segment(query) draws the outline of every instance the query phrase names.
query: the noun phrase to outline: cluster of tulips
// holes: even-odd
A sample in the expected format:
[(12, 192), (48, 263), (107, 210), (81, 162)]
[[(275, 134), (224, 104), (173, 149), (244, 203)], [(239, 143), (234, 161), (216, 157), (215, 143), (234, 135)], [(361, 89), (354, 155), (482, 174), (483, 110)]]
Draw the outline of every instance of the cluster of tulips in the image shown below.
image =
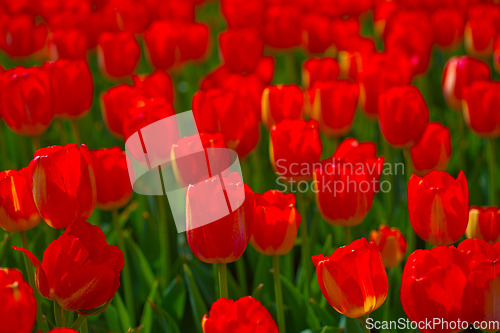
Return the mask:
[[(500, 218), (495, 141), (500, 135), (500, 6), (496, 1), (322, 0), (146, 0), (0, 0), (0, 131), (0, 155), (0, 228), (6, 232), (0, 243), (0, 333), (140, 332), (257, 333), (368, 331), (369, 319), (394, 320), (396, 311), (415, 323), (442, 320), (463, 325), (434, 328), (416, 325), (421, 332), (459, 332), (473, 325), (489, 332), (500, 331)], [(131, 164), (124, 150), (125, 142), (143, 128), (184, 111), (191, 107), (199, 135), (181, 138), (176, 130), (164, 134), (176, 144), (164, 147), (175, 170), (175, 181), (186, 190), (186, 233), (176, 235), (167, 202), (133, 193)], [(242, 173), (221, 173), (221, 184), (204, 179), (197, 160), (177, 165), (176, 157), (204, 150), (207, 160), (212, 148), (231, 148), (242, 162)], [(220, 193), (241, 200), (239, 207), (224, 214), (215, 197)], [(468, 162), (471, 149), (480, 150), (474, 170)], [(31, 138), (33, 152), (23, 151), (25, 136)], [(213, 196), (199, 198), (195, 189), (210, 190)], [(209, 216), (223, 216), (208, 224), (199, 223)], [(210, 203), (208, 212), (197, 205), (197, 200)], [(404, 162), (403, 176), (396, 173), (398, 161)], [(482, 171), (482, 159), (487, 161), (487, 172)]]

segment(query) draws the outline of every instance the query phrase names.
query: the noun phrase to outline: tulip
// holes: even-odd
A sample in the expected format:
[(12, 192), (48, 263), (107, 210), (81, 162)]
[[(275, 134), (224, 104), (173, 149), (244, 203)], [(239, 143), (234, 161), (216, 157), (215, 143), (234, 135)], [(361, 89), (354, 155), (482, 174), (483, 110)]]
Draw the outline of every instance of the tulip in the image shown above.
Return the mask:
[(300, 225), (302, 219), (295, 207), (295, 196), (291, 193), (285, 194), (276, 190), (271, 190), (261, 194), (255, 193), (255, 200), (256, 204), (254, 218), (251, 242), (254, 248), (259, 252), (266, 255), (285, 255), (293, 248), (297, 235), (297, 231)]
[(95, 150), (90, 150), (90, 155), (92, 159), (94, 174), (95, 174), (96, 192), (97, 195), (96, 202), (97, 207), (102, 210), (115, 210), (123, 207), (129, 202), (132, 195), (132, 188), (130, 183), (129, 176), (125, 154), (120, 147), (114, 147), (110, 148), (103, 148)]
[(319, 122), (319, 131), (327, 136), (340, 137), (349, 133), (352, 127), (359, 97), (359, 87), (357, 83), (352, 83), (348, 81), (336, 81), (332, 82), (319, 83), (315, 84), (311, 90), (314, 95), (311, 117)]
[(463, 13), (459, 9), (453, 8), (440, 8), (431, 15), (431, 21), (435, 43), (440, 47), (446, 50), (455, 49), (460, 43), (463, 37), (464, 32), (465, 20)]
[(106, 75), (113, 78), (119, 78), (127, 76), (133, 73), (138, 63), (141, 51), (140, 46), (132, 33), (128, 32), (110, 33), (112, 32), (104, 32), (99, 35), (97, 50), (100, 70)]
[(500, 242), (500, 212), (498, 207), (484, 207), (472, 206), (469, 211), (469, 216), (468, 225), (465, 234), (467, 238), (477, 238), (487, 242), (493, 245), (498, 242)]
[(264, 38), (267, 44), (273, 48), (281, 49), (285, 49), (297, 46), (301, 43), (301, 26), (300, 24), (302, 17), (300, 10), (296, 6), (290, 5), (277, 5), (267, 8), (264, 19)]
[[(470, 314), (475, 302), (475, 296), (471, 291), (469, 279), (469, 258), (454, 247), (438, 247), (431, 250), (418, 250), (411, 254), (406, 262), (403, 274), (401, 288), (401, 301), (405, 312), (409, 319), (414, 322), (431, 321), (435, 318), (439, 318), (449, 323), (461, 321), (466, 327), (453, 329), (440, 326), (439, 331), (445, 333), (457, 332), (468, 327), (468, 323), (472, 318)], [(430, 328), (423, 325), (418, 329), (423, 333), (435, 332)]]
[(339, 66), (335, 58), (309, 58), (303, 63), (302, 68), (302, 76), (303, 80), (302, 85), (306, 90), (311, 87), (317, 82), (323, 82), (336, 81), (338, 77), (339, 73)]
[(237, 73), (250, 73), (254, 71), (262, 55), (264, 48), (264, 43), (257, 30), (251, 29), (230, 29), (220, 34), (219, 39), (220, 49), (222, 58), (229, 71)]
[(345, 50), (350, 44), (352, 39), (359, 37), (361, 28), (360, 24), (359, 19), (352, 17), (345, 19), (341, 19), (337, 18), (332, 21), (331, 25), (330, 30), (333, 35), (333, 42), (338, 50)]
[[(254, 215), (255, 200), (252, 190), (242, 182), (241, 176), (236, 173), (232, 173), (222, 179), (215, 177), (188, 187), (187, 196), (187, 239), (192, 252), (200, 260), (207, 263), (229, 263), (238, 260), (246, 248), (250, 240)], [(230, 198), (231, 209), (229, 213), (225, 196)], [(224, 181), (224, 188), (221, 187), (220, 181)], [(212, 211), (207, 211), (206, 207), (211, 207)], [(210, 198), (207, 203), (207, 194)]]
[(40, 220), (40, 216), (34, 202), (30, 187), (26, 167), (19, 171), (11, 170), (0, 172), (0, 228), (8, 232), (19, 232), (28, 230), (37, 226)]
[(88, 48), (88, 39), (86, 34), (82, 30), (76, 29), (59, 29), (52, 32), (48, 41), (48, 49), (50, 58), (54, 60), (61, 59), (70, 59), (72, 60), (81, 59), (85, 60)]
[(498, 324), (500, 321), (500, 314), (497, 309), (500, 301), (500, 273), (497, 268), (500, 258), (500, 242), (493, 246), (479, 239), (466, 239), (458, 245), (458, 250), (468, 255), (471, 260), (471, 267), (470, 280), (474, 290), (475, 305), (474, 319), (481, 323), (489, 323), (486, 328), (481, 327), (481, 330), (492, 333), (498, 331)]
[(429, 122), (426, 127), (424, 132), (421, 138), (416, 145), (412, 146), (410, 150), (413, 169), (415, 173), (421, 176), (425, 175), (433, 170), (444, 171), (447, 167), (451, 157), (452, 149), (450, 130), (438, 122)]
[(101, 106), (103, 119), (106, 126), (111, 135), (118, 139), (123, 139), (123, 122), (127, 117), (128, 111), (136, 105), (139, 93), (138, 93), (136, 88), (127, 84), (121, 84), (109, 89), (109, 90), (102, 94), (101, 99)]
[(358, 74), (358, 81), (360, 85), (360, 102), (362, 109), (369, 118), (376, 119), (379, 107), (378, 100), (380, 95), (391, 87), (402, 86), (408, 85), (412, 78), (412, 69), (410, 61), (406, 58), (404, 54), (398, 53), (372, 53), (361, 66), (360, 72)]
[(493, 50), (493, 63), (494, 67), (498, 74), (499, 72), (500, 74), (500, 33), (495, 40)]
[(262, 27), (265, 9), (265, 5), (264, 1), (258, 0), (221, 0), (221, 11), (225, 18), (230, 29), (247, 28), (260, 28)]
[(383, 169), (384, 157), (376, 157), (376, 145), (371, 142), (360, 143), (355, 139), (349, 138), (342, 141), (331, 158), (326, 159), (321, 162), (321, 167), (317, 167), (314, 171), (314, 182), (316, 203), (322, 216), (329, 224), (348, 227), (359, 225), (366, 216), (373, 202), (373, 198), (378, 189), (378, 182)]
[(195, 21), (195, 9), (196, 1), (172, 0), (164, 2), (158, 2), (158, 6), (157, 11), (159, 18), (173, 21), (190, 23)]
[(300, 181), (307, 181), (312, 177), (314, 164), (320, 161), (322, 150), (322, 144), (318, 129), (318, 122), (315, 120), (285, 120), (272, 127), (270, 135), (270, 157), (271, 163), (276, 174), (289, 180)]
[(350, 318), (362, 318), (379, 308), (384, 302), (388, 293), (388, 280), (381, 255), (375, 243), (368, 243), (365, 238), (361, 238), (343, 247), (336, 249), (331, 256), (325, 258), (322, 254), (311, 257), (316, 268), (317, 279), (323, 295), (335, 310)]
[(84, 221), (90, 217), (94, 210), (96, 203), (96, 184), (92, 164), (92, 160), (87, 147), (83, 144), (79, 147), (75, 144), (68, 144), (64, 146), (54, 146), (37, 150), (34, 157), (29, 166), (31, 187), (35, 204), (45, 222), (54, 229), (64, 229), (73, 222)]
[(4, 268), (0, 268), (0, 296), (2, 300), (0, 304), (0, 320), (2, 324), (2, 329), (6, 332), (27, 333), (31, 333), (35, 324), (37, 308), (36, 300), (33, 294), (33, 290), (24, 279), (22, 274), (18, 269)]
[(433, 171), (423, 177), (414, 175), (410, 178), (408, 186), (408, 206), (410, 222), (418, 236), (429, 243), (437, 246), (453, 244), (461, 238), (467, 228), (468, 216), (469, 198), (467, 181), (462, 171), (456, 180), (447, 173), (443, 171)]
[(478, 4), (471, 7), (468, 12), (468, 20), (465, 26), (464, 39), (465, 48), (468, 54), (473, 56), (486, 58), (491, 56), (493, 49), (493, 41), (500, 31), (500, 26), (498, 23), (500, 20), (500, 10), (495, 4)]
[(76, 331), (71, 328), (55, 328), (51, 330), (47, 333), (78, 333), (78, 331)]
[(203, 333), (228, 333), (247, 332), (270, 333), (278, 333), (278, 328), (276, 324), (267, 309), (257, 300), (250, 296), (245, 296), (235, 301), (230, 299), (226, 299), (222, 298), (213, 303), (208, 315), (206, 314), (203, 316), (201, 324)]
[(156, 98), (163, 98), (170, 103), (173, 104), (174, 100), (174, 89), (172, 80), (170, 76), (167, 72), (160, 70), (155, 70), (154, 72), (148, 75), (133, 75), (132, 78), (134, 85), (142, 96), (149, 99)]
[(57, 303), (65, 310), (83, 313), (87, 310), (92, 310), (111, 300), (120, 285), (120, 272), (124, 265), (123, 253), (116, 246), (107, 244), (105, 236), (100, 228), (89, 223), (80, 221), (69, 225), (62, 235), (52, 242), (44, 252), (42, 265), (34, 254), (23, 248), (14, 247), (14, 249), (24, 252), (36, 268), (35, 278), (36, 286), (42, 296)]
[(16, 57), (23, 57), (28, 56), (44, 47), (47, 36), (48, 27), (44, 24), (36, 24), (34, 16), (26, 14), (22, 14), (10, 16), (3, 14), (0, 20), (0, 37), (1, 35), (0, 48), (2, 49), (11, 56)]
[(473, 82), (477, 80), (489, 80), (491, 75), (490, 70), (488, 65), (482, 61), (466, 56), (459, 57), (455, 56), (449, 59), (445, 65), (443, 72), (441, 85), (445, 101), (450, 107), (456, 111), (462, 111), (462, 100), (465, 87), (469, 86)]
[(339, 51), (338, 55), (341, 73), (342, 77), (357, 81), (358, 73), (360, 70), (360, 65), (366, 61), (371, 54), (375, 53), (376, 49), (375, 44), (373, 40), (369, 38), (356, 36), (355, 38), (350, 39), (349, 43), (345, 45), (345, 49)]
[(407, 250), (407, 243), (406, 239), (399, 229), (394, 227), (390, 228), (385, 225), (380, 225), (378, 230), (372, 230), (369, 239), (377, 245), (380, 251), (386, 269), (391, 270), (398, 266), (404, 258)]
[(144, 31), (150, 21), (149, 13), (147, 11), (146, 5), (143, 3), (130, 0), (108, 0), (100, 12), (105, 29), (111, 31), (125, 31), (133, 33), (139, 33)]
[(68, 60), (62, 59), (54, 62), (46, 63), (44, 65), (50, 73), (50, 88), (53, 95), (52, 106), (55, 114), (61, 118), (70, 119), (76, 119), (84, 116), (89, 111), (92, 104), (93, 96), (93, 82), (92, 75), (86, 61), (82, 59), (78, 60)]
[(52, 107), (52, 98), (50, 88), (50, 77), (48, 72), (45, 68), (35, 67), (27, 68), (17, 67), (3, 72), (1, 83), (1, 108), (3, 117), (8, 127), (17, 134), (27, 136), (37, 136), (45, 132), (51, 123), (54, 113)]
[(303, 117), (303, 101), (304, 97), (301, 88), (297, 85), (293, 84), (287, 85), (277, 85), (266, 87), (262, 95), (262, 119), (265, 126), (269, 131), (275, 124), (287, 119), (295, 120)]
[(419, 142), (429, 121), (429, 111), (425, 101), (418, 88), (414, 86), (404, 86), (400, 87), (394, 87), (389, 89), (379, 96), (379, 123), (382, 134), (388, 143), (397, 148), (407, 149)]
[(377, 3), (374, 12), (374, 16), (373, 20), (375, 35), (380, 38), (383, 37), (387, 23), (399, 12), (401, 7), (399, 3), (394, 1), (382, 1)]
[(500, 99), (500, 83), (492, 81), (475, 81), (463, 90), (463, 112), (466, 124), (478, 135), (485, 138), (495, 138), (500, 136), (500, 115), (498, 111), (498, 107)]
[(331, 47), (333, 43), (333, 39), (330, 30), (331, 25), (330, 20), (327, 16), (319, 14), (313, 13), (305, 15), (302, 21), (302, 41), (306, 49), (311, 53), (322, 53), (326, 51)]

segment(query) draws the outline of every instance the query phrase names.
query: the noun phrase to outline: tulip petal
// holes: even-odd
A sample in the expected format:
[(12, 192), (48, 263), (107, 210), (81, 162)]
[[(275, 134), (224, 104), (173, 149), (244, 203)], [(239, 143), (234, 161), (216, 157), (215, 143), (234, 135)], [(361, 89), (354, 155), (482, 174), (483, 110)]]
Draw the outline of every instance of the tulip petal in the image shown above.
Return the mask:
[(44, 297), (49, 299), (49, 286), (46, 273), (45, 272), (37, 257), (32, 253), (30, 251), (23, 248), (13, 246), (13, 250), (21, 251), (26, 254), (35, 267), (35, 280), (36, 286), (40, 294)]

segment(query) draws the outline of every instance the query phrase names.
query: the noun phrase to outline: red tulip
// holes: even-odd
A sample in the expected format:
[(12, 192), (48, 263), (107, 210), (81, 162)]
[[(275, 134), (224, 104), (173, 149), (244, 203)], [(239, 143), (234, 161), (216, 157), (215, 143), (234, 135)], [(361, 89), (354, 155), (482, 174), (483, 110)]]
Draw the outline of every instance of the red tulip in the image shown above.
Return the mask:
[(13, 15), (15, 16), (3, 15), (0, 19), (0, 48), (2, 49), (11, 56), (18, 57), (23, 57), (28, 56), (41, 49), (45, 44), (47, 33), (47, 26), (44, 24), (36, 24), (33, 16), (26, 14)]
[(489, 66), (482, 61), (467, 56), (455, 57), (450, 58), (445, 65), (443, 72), (441, 85), (445, 101), (450, 107), (456, 111), (462, 111), (462, 100), (465, 87), (469, 86), (473, 82), (477, 80), (489, 80), (491, 75)]
[(390, 270), (398, 266), (404, 258), (407, 250), (407, 243), (406, 239), (399, 229), (395, 227), (391, 228), (381, 224), (377, 230), (372, 230), (369, 239), (377, 245), (381, 253), (385, 267)]
[(312, 257), (313, 262), (316, 267), (316, 272), (319, 285), (324, 296), (335, 310), (350, 318), (360, 318), (372, 312), (380, 307), (384, 302), (388, 293), (388, 280), (380, 252), (376, 245), (372, 242), (368, 243), (365, 238), (361, 238), (348, 245), (337, 249), (333, 253), (330, 257), (324, 257), (322, 254)]
[(351, 40), (359, 37), (361, 28), (360, 24), (359, 19), (352, 17), (345, 19), (334, 19), (331, 24), (330, 30), (333, 36), (333, 42), (338, 50), (344, 50), (351, 44)]
[(70, 328), (55, 328), (51, 330), (47, 333), (78, 333), (78, 332)]
[(48, 225), (56, 229), (62, 229), (74, 222), (83, 221), (90, 217), (94, 210), (96, 203), (96, 186), (92, 162), (88, 149), (85, 145), (68, 144), (64, 146), (54, 146), (37, 150), (34, 157), (29, 166), (31, 186), (35, 203), (41, 216)]
[(300, 10), (295, 6), (289, 5), (277, 5), (269, 7), (266, 11), (264, 21), (264, 38), (267, 44), (273, 48), (282, 49), (298, 46), (301, 42), (301, 26), (300, 24), (302, 17)]
[(341, 76), (352, 80), (357, 81), (358, 73), (360, 70), (360, 65), (367, 61), (367, 58), (376, 51), (375, 43), (372, 39), (364, 37), (358, 37), (358, 36), (349, 40), (351, 41), (346, 45), (344, 50), (340, 50), (338, 54), (339, 61), (341, 73)]
[(228, 299), (221, 298), (213, 303), (208, 316), (206, 314), (203, 316), (201, 324), (203, 333), (248, 333), (252, 332), (265, 333), (278, 333), (278, 328), (276, 324), (267, 309), (257, 300), (248, 295), (235, 301)]
[(251, 98), (241, 96), (245, 92), (242, 90), (218, 89), (212, 89), (205, 91), (199, 91), (193, 96), (192, 107), (195, 120), (197, 125), (198, 131), (214, 134), (218, 132), (222, 133), (226, 141), (227, 146), (237, 152), (240, 158), (247, 156), (257, 145), (259, 141), (259, 127), (260, 105), (251, 105)]
[(400, 87), (394, 87), (389, 89), (379, 96), (379, 122), (380, 128), (387, 142), (395, 147), (405, 149), (410, 147), (419, 142), (429, 121), (429, 111), (425, 101), (418, 88), (414, 86), (404, 86)]
[(294, 84), (286, 85), (279, 84), (272, 86), (266, 87), (262, 95), (262, 119), (265, 126), (269, 130), (277, 123), (279, 123), (285, 119), (291, 119), (293, 120), (303, 118), (303, 93), (300, 87)]
[(149, 99), (154, 98), (163, 98), (170, 103), (173, 104), (174, 100), (174, 89), (172, 80), (170, 76), (167, 72), (157, 69), (152, 73), (148, 75), (133, 75), (132, 78), (134, 85), (142, 96)]
[(124, 265), (124, 259), (122, 251), (113, 245), (108, 245), (104, 234), (100, 228), (87, 222), (70, 223), (64, 233), (51, 243), (44, 252), (42, 265), (36, 256), (26, 249), (14, 247), (14, 249), (24, 252), (36, 268), (35, 278), (36, 286), (41, 295), (50, 300), (55, 301), (65, 310), (82, 313), (86, 310), (90, 310), (100, 306), (112, 299), (120, 284), (120, 273)]
[(470, 279), (471, 283), (474, 287), (474, 296), (476, 303), (474, 315), (478, 325), (487, 325), (481, 327), (481, 331), (491, 332), (495, 332), (499, 330), (500, 314), (498, 310), (498, 306), (500, 299), (500, 273), (497, 266), (500, 260), (500, 242), (493, 246), (479, 239), (466, 239), (458, 245), (458, 250), (468, 255), (471, 260), (471, 268)]
[(460, 43), (463, 37), (464, 32), (465, 20), (463, 13), (459, 9), (453, 8), (441, 8), (431, 14), (431, 21), (435, 43), (440, 47), (448, 50), (456, 48)]
[(464, 233), (467, 226), (468, 216), (469, 198), (467, 181), (462, 171), (456, 180), (447, 173), (442, 171), (433, 171), (423, 177), (413, 175), (410, 179), (408, 186), (408, 206), (410, 221), (415, 231), (419, 237), (436, 246), (453, 244), (461, 238)]
[(322, 144), (318, 129), (318, 122), (315, 120), (285, 120), (272, 127), (270, 134), (270, 157), (271, 163), (276, 174), (289, 180), (300, 181), (311, 179), (313, 172), (314, 165), (320, 161), (322, 150)]
[(466, 124), (478, 135), (487, 138), (495, 138), (500, 136), (500, 113), (497, 111), (500, 104), (500, 83), (493, 81), (475, 81), (463, 90), (463, 112)]
[(109, 90), (102, 94), (101, 99), (101, 108), (104, 122), (110, 134), (119, 139), (123, 139), (123, 123), (128, 114), (128, 111), (132, 108), (136, 106), (139, 95), (136, 88), (127, 84), (121, 84), (109, 89)]
[(426, 127), (424, 132), (419, 142), (410, 148), (413, 168), (414, 172), (422, 177), (433, 170), (445, 171), (451, 158), (452, 148), (450, 131), (440, 123), (436, 122), (429, 122)]
[(330, 30), (331, 23), (329, 18), (323, 15), (318, 14), (314, 13), (311, 13), (304, 16), (302, 22), (302, 41), (306, 49), (311, 53), (323, 53), (333, 45), (333, 39)]
[(8, 232), (16, 232), (25, 231), (34, 228), (39, 222), (40, 216), (34, 202), (28, 178), (27, 169), (24, 168), (19, 171), (13, 170), (4, 171), (0, 172), (0, 228)]
[[(471, 291), (471, 285), (468, 279), (470, 273), (468, 257), (453, 247), (437, 247), (430, 250), (418, 250), (411, 254), (406, 262), (403, 274), (401, 288), (401, 301), (405, 312), (411, 321), (424, 323), (417, 328), (423, 333), (428, 333), (438, 331), (445, 333), (458, 332), (468, 327), (468, 322), (472, 319), (471, 310), (475, 301), (475, 296)], [(461, 321), (464, 327), (450, 329), (450, 325), (446, 326), (437, 325), (435, 330), (428, 326), (424, 325), (426, 320), (432, 322), (436, 317), (449, 323)]]
[(126, 31), (132, 33), (140, 33), (146, 28), (150, 21), (150, 18), (144, 3), (131, 0), (108, 0), (100, 12), (106, 31), (107, 30), (116, 32), (121, 31)]
[(247, 28), (261, 28), (263, 21), (265, 9), (265, 3), (261, 0), (221, 0), (221, 10), (225, 18), (230, 29)]
[(352, 83), (348, 81), (332, 81), (334, 82), (317, 83), (310, 89), (314, 95), (311, 117), (319, 122), (319, 129), (321, 133), (330, 136), (339, 137), (348, 134), (352, 127), (355, 114), (358, 103), (359, 95), (359, 87), (357, 83)]
[(250, 73), (254, 71), (262, 55), (264, 48), (264, 43), (257, 30), (248, 28), (246, 29), (230, 29), (220, 34), (219, 39), (220, 49), (223, 61), (227, 67), (231, 72), (242, 73)]
[(464, 37), (465, 47), (468, 54), (478, 57), (490, 57), (492, 53), (494, 40), (500, 31), (500, 8), (493, 4), (476, 4), (469, 9), (468, 14), (468, 20), (465, 28)]
[(295, 207), (295, 196), (291, 193), (285, 194), (276, 190), (271, 190), (261, 194), (255, 193), (255, 199), (256, 205), (252, 233), (251, 242), (254, 248), (259, 252), (266, 255), (285, 255), (294, 247), (297, 236), (297, 232), (301, 222), (302, 218)]
[(138, 63), (141, 51), (140, 46), (132, 33), (126, 32), (113, 33), (109, 32), (104, 32), (99, 35), (98, 46), (97, 50), (98, 54), (99, 66), (101, 70), (105, 75), (115, 78), (120, 78), (129, 75), (133, 73)]
[(381, 38), (384, 34), (387, 23), (400, 11), (400, 3), (395, 1), (379, 1), (376, 5), (374, 12), (374, 30), (377, 37)]
[(358, 143), (357, 139), (347, 138), (339, 145), (332, 157), (321, 162), (321, 167), (317, 167), (314, 172), (314, 189), (317, 205), (322, 216), (328, 224), (351, 227), (358, 225), (363, 221), (372, 205), (374, 196), (379, 186), (378, 182), (383, 169), (384, 157), (376, 157), (376, 145), (371, 142)]
[(360, 102), (362, 109), (368, 117), (373, 118), (377, 117), (379, 105), (378, 100), (380, 95), (391, 87), (402, 86), (408, 85), (412, 78), (412, 66), (408, 59), (401, 53), (372, 53), (361, 66), (360, 72), (358, 74), (358, 81), (360, 85)]
[(306, 60), (303, 64), (302, 69), (302, 76), (303, 80), (302, 85), (306, 90), (311, 87), (317, 82), (325, 82), (336, 81), (338, 77), (340, 69), (336, 59), (332, 58), (311, 58)]
[(35, 324), (37, 308), (36, 300), (33, 294), (33, 290), (23, 278), (22, 274), (18, 269), (0, 268), (0, 297), (2, 301), (0, 304), (0, 320), (3, 332), (31, 333)]
[(487, 242), (493, 245), (496, 243), (500, 242), (500, 212), (498, 207), (484, 207), (472, 206), (469, 211), (469, 216), (468, 225), (465, 234), (467, 238), (477, 238)]
[[(238, 260), (245, 250), (250, 240), (253, 220), (255, 202), (252, 190), (242, 182), (241, 176), (237, 173), (232, 173), (222, 178), (215, 177), (188, 187), (187, 196), (187, 239), (190, 247), (195, 256), (200, 260), (207, 263), (229, 263)], [(220, 181), (224, 182), (224, 187), (221, 187)], [(212, 208), (207, 211), (207, 207)], [(229, 202), (231, 207), (227, 206)]]
[(86, 59), (87, 50), (89, 48), (87, 35), (81, 29), (59, 29), (52, 32), (49, 38), (48, 45), (48, 49), (51, 59), (55, 60), (60, 59), (70, 59), (74, 60), (79, 59)]
[(180, 22), (187, 22), (187, 23), (195, 21), (195, 1), (173, 0), (168, 1), (160, 1), (158, 4), (157, 13), (159, 18), (162, 19)]
[(84, 116), (91, 108), (93, 97), (93, 82), (92, 75), (86, 61), (81, 59), (77, 60), (68, 60), (63, 59), (53, 62), (45, 63), (44, 67), (48, 69), (50, 73), (50, 88), (53, 95), (52, 106), (55, 114), (66, 119), (77, 119)]
[(132, 193), (132, 188), (130, 183), (129, 176), (125, 154), (120, 147), (113, 147), (111, 148), (103, 148), (96, 150), (91, 150), (90, 153), (92, 160), (96, 183), (96, 191), (97, 195), (96, 204), (99, 209), (104, 210), (114, 210), (124, 207), (130, 200)]
[(8, 127), (17, 134), (27, 136), (37, 136), (45, 132), (51, 123), (54, 113), (52, 106), (52, 98), (50, 88), (50, 77), (48, 72), (45, 68), (35, 67), (27, 68), (17, 67), (3, 72), (1, 83), (1, 108), (3, 117)]

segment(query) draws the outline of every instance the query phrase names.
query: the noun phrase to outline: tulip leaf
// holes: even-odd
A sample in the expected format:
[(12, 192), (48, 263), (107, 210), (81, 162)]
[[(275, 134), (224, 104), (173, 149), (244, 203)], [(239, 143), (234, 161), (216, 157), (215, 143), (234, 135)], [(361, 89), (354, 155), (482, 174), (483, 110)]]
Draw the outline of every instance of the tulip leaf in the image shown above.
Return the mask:
[(307, 329), (300, 332), (301, 333), (339, 333), (344, 331), (344, 329), (339, 327), (325, 326), (325, 327), (314, 329)]
[(121, 322), (122, 328), (125, 331), (132, 327), (130, 317), (128, 312), (119, 293), (116, 293), (113, 299), (113, 303), (116, 308), (118, 314)]
[(325, 309), (320, 306), (315, 300), (311, 299), (310, 302), (313, 309), (315, 311), (319, 318), (322, 323), (328, 326), (334, 326), (338, 324), (338, 323), (335, 317)]
[(175, 320), (170, 316), (168, 312), (157, 306), (154, 303), (150, 302), (150, 305), (157, 315), (155, 316), (157, 320), (157, 322), (165, 333), (180, 333), (180, 330)]
[[(311, 326), (308, 326), (306, 318), (309, 314), (306, 308), (305, 300), (299, 290), (294, 286), (291, 281), (282, 275), (281, 276), (282, 285), (283, 293), (283, 297), (285, 308), (285, 318), (292, 318), (293, 325), (290, 325), (298, 329), (304, 329)], [(287, 310), (292, 312), (287, 316)], [(319, 320), (317, 325), (319, 327)]]
[(144, 307), (141, 319), (140, 324), (142, 328), (141, 333), (151, 333), (152, 331), (154, 317), (153, 314), (153, 310), (152, 305), (154, 301), (156, 295), (159, 282), (158, 280), (155, 280), (148, 296), (147, 301), (144, 306)]
[(135, 260), (131, 260), (131, 262), (138, 262), (139, 267), (146, 282), (150, 289), (155, 281), (155, 276), (148, 261), (140, 248), (130, 236), (126, 232), (124, 233), (126, 240), (127, 244), (130, 250), (131, 255), (133, 256)]
[(191, 270), (186, 263), (183, 265), (184, 269), (186, 281), (189, 293), (189, 297), (190, 301), (197, 332), (202, 333), (201, 320), (204, 314), (209, 314), (206, 306), (201, 295)]
[(110, 331), (115, 332), (122, 332), (123, 330), (123, 325), (120, 324), (120, 317), (117, 310), (116, 309), (113, 305), (110, 305), (106, 310), (104, 313), (108, 327), (109, 327)]
[(183, 317), (184, 313), (187, 293), (186, 286), (184, 280), (180, 276), (176, 276), (172, 281), (163, 294), (163, 299), (161, 305), (162, 310), (168, 313), (172, 314), (177, 323), (180, 323)]

